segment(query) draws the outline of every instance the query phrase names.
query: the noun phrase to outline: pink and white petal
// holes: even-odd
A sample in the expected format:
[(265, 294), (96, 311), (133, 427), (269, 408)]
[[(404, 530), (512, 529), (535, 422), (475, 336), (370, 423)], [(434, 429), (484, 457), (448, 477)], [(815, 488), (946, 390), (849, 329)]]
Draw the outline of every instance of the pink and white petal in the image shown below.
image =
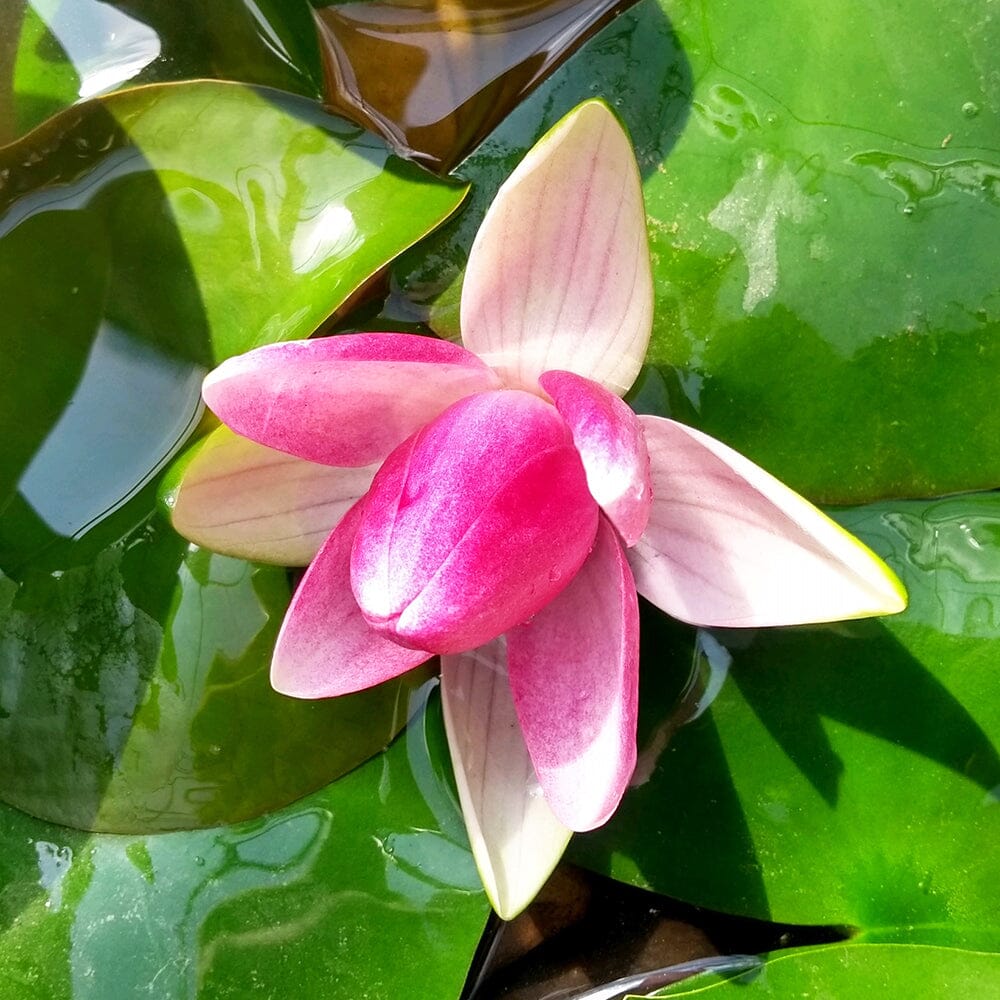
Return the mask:
[(407, 437), (463, 396), (498, 387), (498, 378), (484, 363), (460, 346), (431, 338), (404, 334), (379, 333), (336, 336), (268, 345), (225, 361), (204, 379), (204, 401), (223, 422), (244, 437), (310, 461), (337, 466), (363, 466), (380, 460)]
[(603, 518), (591, 556), (566, 590), (527, 623), (509, 631), (507, 638), (509, 673), (514, 702), (527, 747), (546, 798), (557, 818), (569, 828), (581, 832), (604, 824), (617, 807), (635, 769), (638, 686), (639, 626), (636, 592), (629, 566), (614, 529)]
[(277, 639), (271, 665), (271, 684), (279, 693), (310, 699), (338, 696), (369, 688), (399, 675), (429, 659), (432, 654), (398, 645), (371, 630), (357, 606), (350, 588), (349, 572), (350, 552), (360, 515), (360, 502), (348, 512), (320, 550), (302, 579), (291, 601)]
[(189, 540), (221, 553), (261, 562), (290, 566), (306, 566), (351, 506), (367, 492), (378, 464), (355, 468), (339, 468), (309, 462), (252, 442), (221, 426), (205, 438), (184, 469), (179, 483), (166, 497), (175, 530)]
[(550, 370), (540, 377), (539, 382), (569, 426), (584, 466), (591, 494), (617, 529), (628, 546), (634, 545), (645, 529), (652, 500), (649, 456), (644, 435), (635, 413), (622, 400), (593, 381), (568, 372)]
[(653, 294), (641, 181), (630, 142), (620, 123), (604, 103), (594, 99), (579, 106), (554, 126), (529, 152), (501, 188), (486, 215), (471, 249), (462, 290), (461, 323), (463, 343), (498, 371), (508, 385), (536, 392), (538, 375), (549, 369), (567, 370), (592, 379), (621, 396), (634, 382), (647, 349), (651, 330)]
[(511, 920), (531, 902), (558, 863), (571, 837), (571, 832), (557, 820), (542, 794), (517, 721), (508, 681), (504, 641), (503, 637), (472, 651), (441, 657), (441, 687), (446, 731), (462, 810), (476, 863), (489, 900), (500, 917)]
[(478, 394), (460, 401), (391, 454), (377, 474), (367, 498), (351, 559), (354, 593), (369, 623), (399, 642), (442, 653), (455, 653), (484, 644), (534, 614), (566, 586), (590, 553), (600, 512), (587, 488), (585, 472), (567, 426), (554, 407), (532, 394), (511, 390)]
[(654, 501), (647, 531), (629, 555), (639, 593), (671, 615), (694, 624), (725, 627), (785, 625), (830, 621), (897, 613), (906, 607), (906, 592), (892, 571), (864, 545), (795, 492), (726, 445), (694, 429), (663, 418), (639, 416), (650, 452)]

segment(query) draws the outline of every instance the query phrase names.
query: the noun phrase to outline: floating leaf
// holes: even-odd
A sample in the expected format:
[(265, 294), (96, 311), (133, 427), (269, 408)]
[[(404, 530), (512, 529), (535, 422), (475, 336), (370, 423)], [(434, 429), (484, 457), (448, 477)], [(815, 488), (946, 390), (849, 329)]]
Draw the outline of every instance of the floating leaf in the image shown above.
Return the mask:
[(1000, 923), (995, 890), (1000, 869), (1000, 685), (996, 668), (1000, 625), (1000, 493), (930, 502), (889, 503), (838, 513), (839, 521), (888, 560), (911, 594), (910, 610), (886, 620), (809, 628), (706, 634), (700, 652), (729, 670), (730, 678), (708, 711), (678, 731), (646, 783), (628, 793), (619, 812), (604, 830), (574, 841), (575, 857), (605, 872), (711, 908), (800, 924), (841, 924), (856, 927), (868, 941), (902, 940), (1000, 951)]
[[(0, 193), (0, 298), (7, 309), (0, 365), (10, 375), (0, 408), (5, 447), (0, 466), (0, 505), (18, 493), (0, 525), (0, 567), (9, 573), (58, 539), (78, 536), (145, 486), (185, 439), (198, 415), (198, 387), (206, 365), (259, 344), (308, 335), (389, 260), (453, 212), (465, 195), (461, 186), (440, 182), (391, 156), (380, 142), (300, 99), (235, 84), (202, 83), (131, 90), (69, 110), (0, 154), (5, 185)], [(126, 511), (102, 543), (121, 537), (151, 509), (147, 499), (130, 518)], [(47, 344), (45, 364), (39, 364), (39, 343)]]
[[(128, 829), (200, 825), (257, 814), (314, 789), (381, 748), (406, 719), (395, 689), (344, 706), (299, 706), (274, 694), (265, 681), (271, 646), (290, 594), (285, 574), (193, 550), (152, 516), (160, 471), (198, 424), (202, 374), (215, 359), (268, 340), (307, 335), (389, 259), (455, 209), (464, 192), (392, 157), (381, 143), (298, 98), (229, 84), (201, 83), (132, 90), (70, 109), (0, 153), (5, 181), (0, 197), (0, 294), (6, 317), (0, 355), (8, 386), (0, 401), (0, 428), (6, 441), (0, 464), (0, 569), (3, 573), (0, 643), (4, 745), (0, 795), (40, 815), (81, 826)], [(240, 718), (266, 739), (245, 740), (231, 724)]]
[(706, 1000), (773, 998), (779, 1000), (791, 997), (848, 997), (905, 996), (918, 1000), (934, 1000), (947, 996), (989, 997), (1000, 994), (1000, 955), (924, 946), (863, 945), (844, 944), (774, 953), (762, 967), (721, 980), (711, 973), (685, 980), (653, 995), (657, 997), (681, 997), (695, 995)]
[[(71, 996), (79, 1000), (142, 995), (152, 983), (164, 999), (251, 997), (263, 987), (278, 996), (352, 1000), (362, 996), (402, 996), (431, 1000), (458, 996), (488, 911), (448, 782), (438, 704), (427, 713), (421, 708), (408, 732), (385, 754), (332, 785), (266, 818), (223, 828), (142, 836), (88, 835), (32, 819), (0, 805), (0, 978), (15, 989), (18, 1000), (44, 1000)], [(259, 733), (245, 728), (241, 738), (255, 741)]]
[(1000, 289), (1000, 90), (991, 69), (1000, 46), (1000, 20), (984, 18), (976, 5), (913, 8), (841, 0), (821, 19), (806, 0), (753, 6), (666, 4), (665, 0), (629, 10), (587, 43), (459, 166), (476, 187), (477, 200), (456, 229), (405, 259), (397, 280), (418, 303), (430, 304), (433, 326), (448, 336), (457, 331), (458, 273), (491, 194), (538, 135), (584, 97), (606, 95), (630, 129), (644, 178), (657, 296), (650, 361), (660, 368), (669, 413), (727, 442), (812, 499), (841, 503), (992, 487), (1000, 484)]
[(190, 0), (175, 0), (171, 4), (138, 3), (121, 0), (75, 0), (57, 3), (40, 0), (9, 0), (0, 11), (0, 98), (0, 144), (14, 139), (79, 100), (131, 86), (196, 78), (215, 78), (273, 87), (310, 97), (319, 97), (320, 63), (309, 3), (278, 0), (217, 0), (209, 10)]
[(79, 828), (130, 832), (206, 826), (259, 815), (305, 795), (383, 748), (407, 720), (409, 692), (423, 675), (413, 675), (353, 697), (313, 704), (283, 697), (271, 689), (268, 677), (272, 647), (290, 594), (286, 573), (186, 546), (165, 524), (154, 522), (136, 532), (125, 544), (105, 548), (93, 562), (53, 574), (29, 573), (21, 587), (0, 575), (0, 744), (0, 798), (36, 816)]

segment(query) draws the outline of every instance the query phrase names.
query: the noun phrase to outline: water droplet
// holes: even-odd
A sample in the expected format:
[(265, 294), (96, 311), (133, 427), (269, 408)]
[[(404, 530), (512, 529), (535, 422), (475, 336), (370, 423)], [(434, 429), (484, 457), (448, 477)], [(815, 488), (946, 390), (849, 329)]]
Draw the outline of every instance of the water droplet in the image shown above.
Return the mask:
[(968, 118), (975, 118), (979, 113), (979, 106), (971, 101), (967, 101), (962, 106), (962, 113)]
[(194, 856), (194, 862), (196, 866), (201, 867), (205, 865), (205, 859), (201, 856)]
[(774, 126), (778, 124), (779, 120), (778, 114), (772, 111), (765, 113), (764, 119), (765, 123), (770, 126)]
[(907, 216), (912, 216), (915, 211), (915, 206), (911, 203), (906, 203), (902, 208), (902, 213)]
[(561, 579), (562, 573), (560, 569), (556, 568), (551, 568), (548, 575), (550, 583), (557, 583)]

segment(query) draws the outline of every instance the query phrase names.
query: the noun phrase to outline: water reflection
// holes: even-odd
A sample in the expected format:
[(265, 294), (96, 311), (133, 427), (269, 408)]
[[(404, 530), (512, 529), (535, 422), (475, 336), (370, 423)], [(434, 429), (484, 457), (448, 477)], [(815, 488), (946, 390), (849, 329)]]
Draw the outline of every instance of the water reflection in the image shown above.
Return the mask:
[(994, 493), (929, 501), (915, 501), (880, 505), (840, 515), (848, 529), (873, 536), (884, 549), (891, 545), (891, 560), (905, 572), (911, 605), (899, 621), (927, 624), (945, 635), (996, 640), (1000, 635), (1000, 494)]
[[(154, 989), (157, 995), (183, 1000), (198, 996), (203, 963), (197, 960), (212, 914), (223, 904), (251, 899), (262, 890), (272, 893), (308, 877), (331, 831), (332, 815), (326, 808), (304, 808), (237, 831), (206, 831), (181, 840), (174, 835), (147, 839), (141, 842), (107, 837), (94, 842), (89, 860), (94, 873), (75, 910), (70, 941), (70, 962), (74, 1000), (103, 1000), (117, 996), (140, 996)], [(287, 923), (226, 929), (226, 939), (253, 936), (256, 946), (275, 945), (296, 937), (300, 918), (292, 917)], [(133, 845), (143, 844), (149, 864), (136, 866)], [(112, 955), (130, 956), (128, 963), (112, 961)], [(213, 947), (210, 942), (205, 958), (210, 964)]]
[[(24, 995), (39, 996), (40, 969), (49, 995), (84, 1000), (151, 995), (180, 999), (252, 996), (261, 991), (292, 997), (360, 997), (372, 983), (379, 983), (378, 996), (402, 993), (418, 968), (431, 986), (419, 996), (456, 996), (488, 911), (466, 843), (449, 835), (462, 821), (435, 778), (448, 768), (439, 718), (425, 715), (426, 689), (413, 702), (417, 714), (412, 728), (383, 755), (334, 784), (266, 818), (215, 829), (141, 836), (82, 836), (0, 806), (0, 825), (6, 849), (0, 855), (0, 933), (5, 946), (5, 968), (17, 983), (33, 984)], [(425, 791), (437, 803), (433, 811), (424, 799)]]
[(0, 144), (23, 134), (75, 102), (139, 84), (209, 78), (258, 84), (317, 98), (321, 68), (309, 5), (259, 0), (214, 0), (209, 9), (197, 0), (172, 0), (168, 4), (147, 0), (6, 0), (0, 15), (0, 42), (10, 70), (12, 92), (0, 106)]
[(46, 908), (58, 913), (62, 904), (62, 887), (63, 881), (73, 862), (73, 848), (37, 839), (34, 843), (38, 862), (39, 884), (45, 891), (48, 897), (45, 903)]
[(326, 204), (312, 210), (304, 206), (291, 240), (290, 250), (292, 270), (297, 274), (308, 273), (321, 267), (332, 257), (346, 256), (360, 247), (363, 239), (350, 210), (344, 204)]
[(32, 0), (30, 5), (35, 14), (41, 19), (65, 52), (79, 77), (78, 96), (83, 99), (115, 89), (134, 77), (158, 58), (161, 50), (160, 38), (155, 30), (133, 17), (101, 0)]
[(22, 496), (52, 531), (67, 538), (77, 536), (98, 519), (122, 506), (155, 476), (186, 439), (201, 414), (200, 389), (205, 370), (164, 353), (105, 320), (96, 335), (77, 388), (26, 469), (18, 485)]

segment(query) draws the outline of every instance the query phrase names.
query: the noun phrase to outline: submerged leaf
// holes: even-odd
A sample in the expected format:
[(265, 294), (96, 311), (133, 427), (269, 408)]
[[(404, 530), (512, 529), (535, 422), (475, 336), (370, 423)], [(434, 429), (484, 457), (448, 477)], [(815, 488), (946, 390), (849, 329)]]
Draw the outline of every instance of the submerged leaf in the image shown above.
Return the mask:
[(634, 0), (597, 0), (584, 4), (569, 0), (378, 0), (361, 4), (338, 4), (315, 11), (324, 63), (327, 103), (333, 110), (376, 131), (403, 154), (438, 170), (448, 170), (473, 148), (584, 41)]
[(410, 679), (348, 698), (313, 704), (281, 697), (267, 683), (271, 651), (290, 592), (285, 573), (190, 547), (163, 523), (153, 522), (131, 535), (125, 545), (106, 548), (93, 562), (51, 575), (32, 571), (21, 585), (0, 575), (0, 779), (0, 798), (33, 815), (76, 828), (136, 832), (209, 826), (261, 815), (312, 791), (383, 748), (407, 720)]

